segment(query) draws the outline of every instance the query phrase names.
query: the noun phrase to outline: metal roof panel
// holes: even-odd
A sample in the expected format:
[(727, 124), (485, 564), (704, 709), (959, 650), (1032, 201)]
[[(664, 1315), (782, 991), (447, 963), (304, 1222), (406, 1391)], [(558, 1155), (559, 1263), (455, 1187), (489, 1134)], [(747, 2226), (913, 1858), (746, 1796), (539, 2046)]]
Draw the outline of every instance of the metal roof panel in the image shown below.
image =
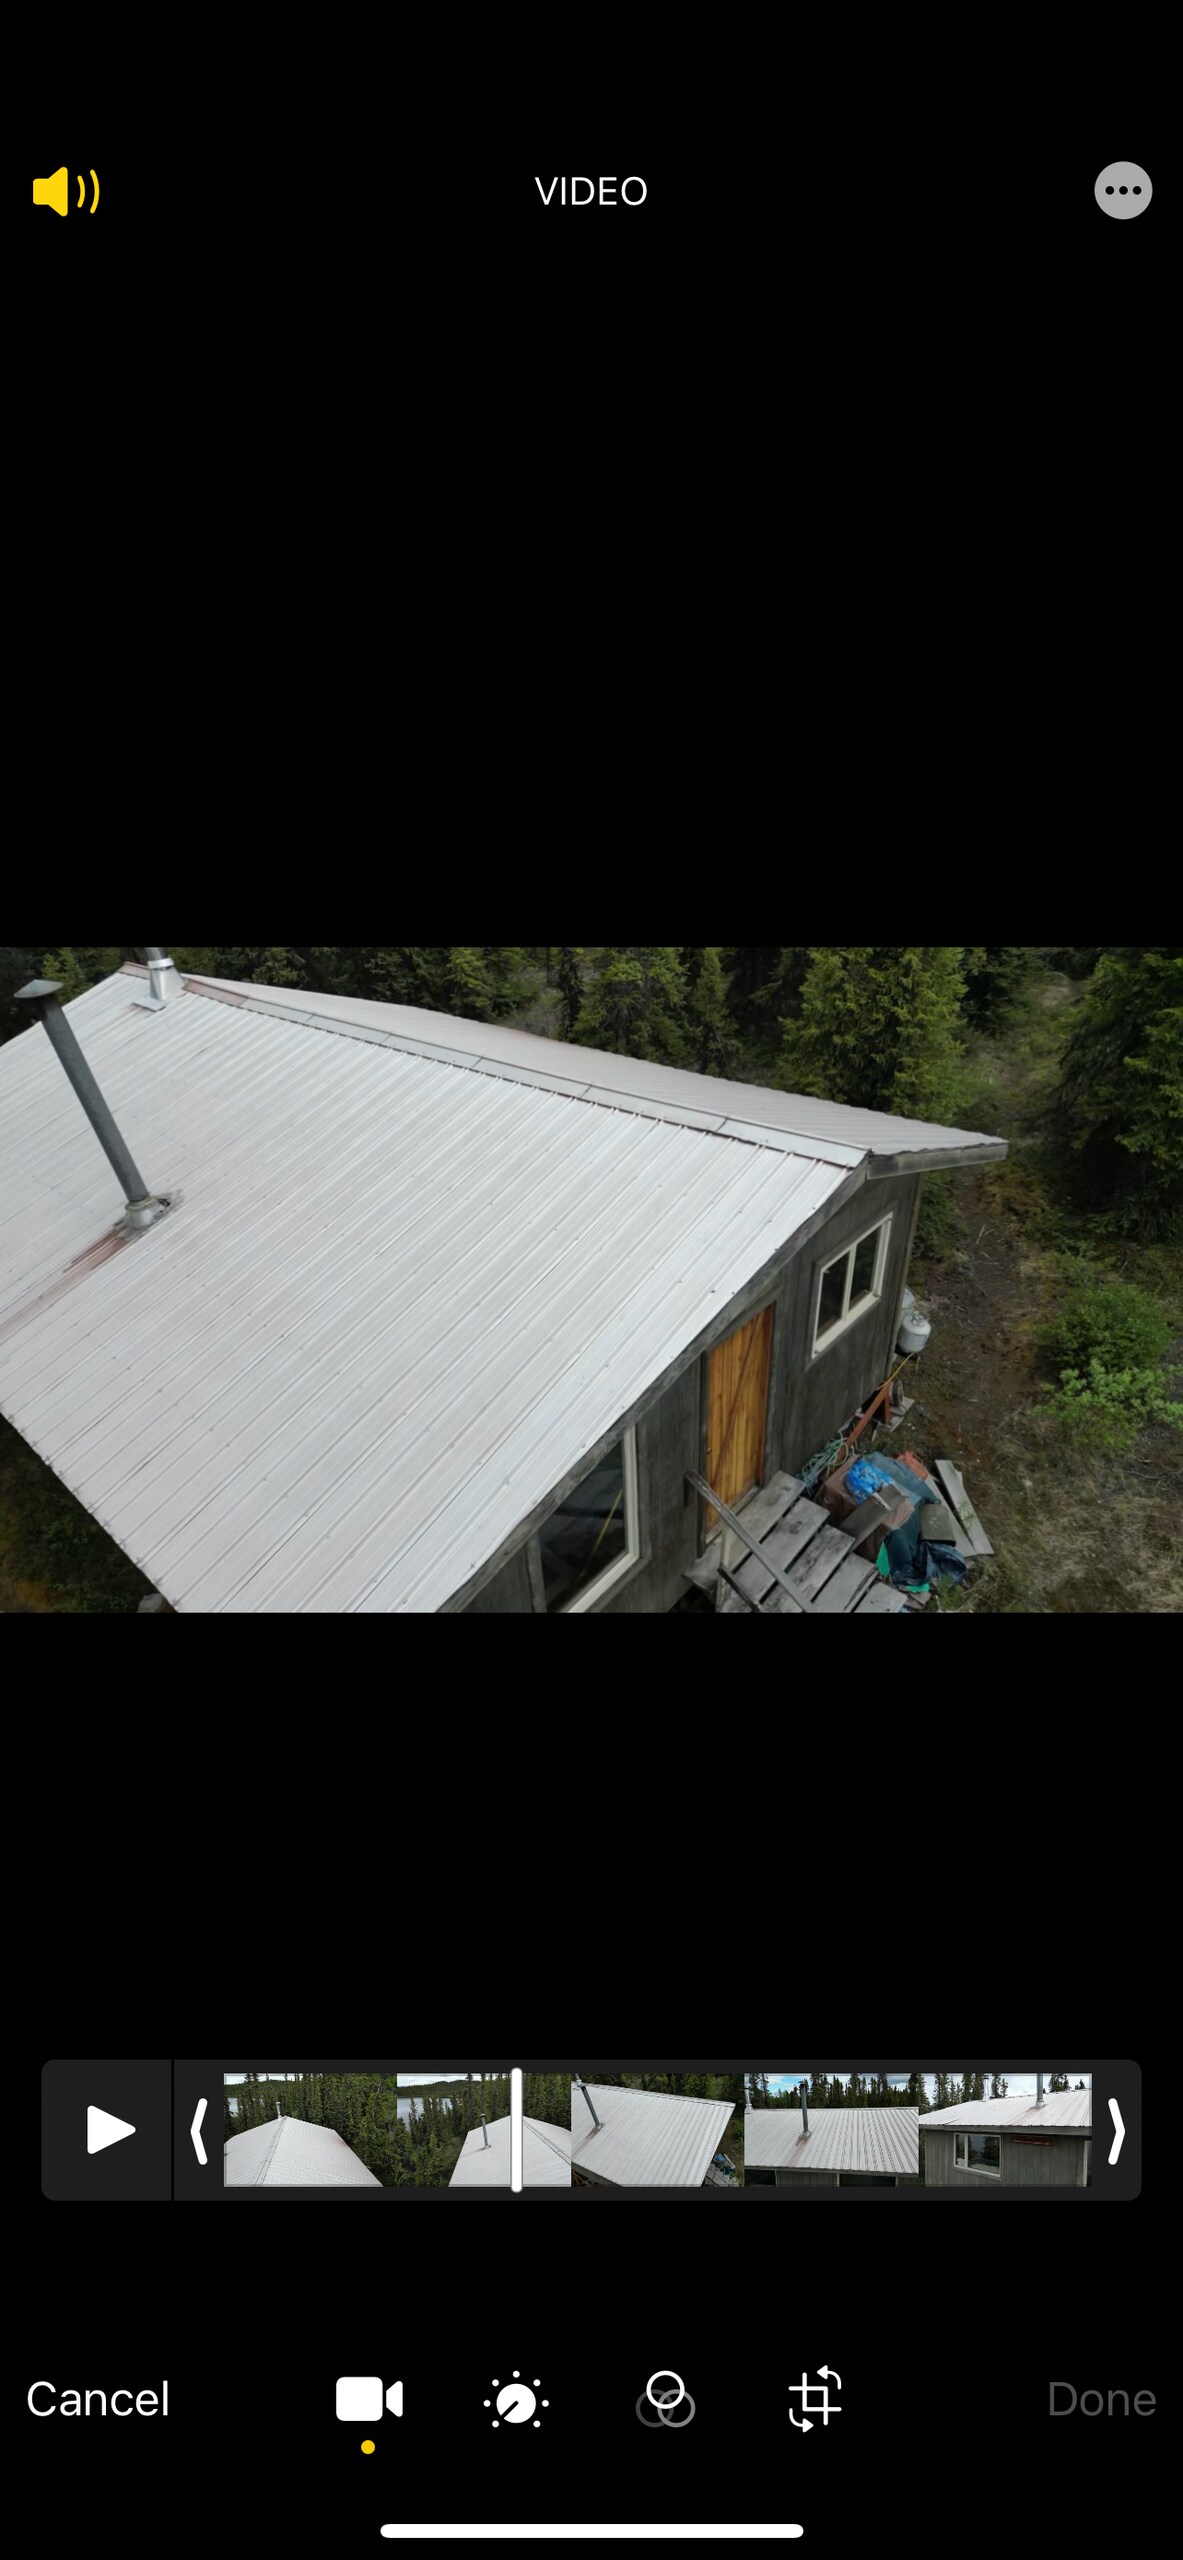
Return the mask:
[(909, 2106), (815, 2108), (809, 2107), (809, 2134), (805, 2137), (802, 2110), (790, 2108), (746, 2109), (744, 2131), (744, 2167), (847, 2174), (919, 2176), (918, 2110)]
[(39, 1025), (0, 1049), (0, 1111), (7, 1167), (0, 1199), (0, 1408), (177, 1608), (215, 1612), (435, 1612), (466, 1586), (779, 1251), (850, 1179), (844, 1168), (647, 1116), (615, 1096), (610, 1110), (548, 1087), (479, 1074), (381, 1042), (326, 1036), (316, 1021), (194, 996), (152, 1013), (136, 1004), (137, 979), (122, 972), (69, 1007), (72, 1022), (138, 1163), (179, 1205), (126, 1246), (111, 1236), (123, 1204), (108, 1165)]
[(701, 2186), (734, 2111), (730, 2103), (656, 2092), (587, 2084), (600, 2124), (595, 2126), (580, 2084), (572, 2084), (572, 2166), (606, 2182), (626, 2186)]
[[(511, 2181), (510, 2120), (508, 2116), (489, 2123), (487, 2146), (480, 2125), (468, 2132), (448, 2185), (509, 2187)], [(523, 2121), (523, 2186), (571, 2186), (571, 2130), (524, 2116)]]
[(1092, 2116), (1092, 2092), (1078, 2089), (1047, 2095), (1040, 2106), (1034, 2097), (1019, 2095), (996, 2099), (962, 2102), (926, 2114), (921, 2120), (923, 2126), (967, 2130), (1019, 2130), (1036, 2132), (1041, 2129), (1090, 2131)]
[(360, 2161), (338, 2133), (329, 2128), (283, 2116), (231, 2137), (225, 2144), (224, 2181), (227, 2186), (379, 2186), (382, 2182)]

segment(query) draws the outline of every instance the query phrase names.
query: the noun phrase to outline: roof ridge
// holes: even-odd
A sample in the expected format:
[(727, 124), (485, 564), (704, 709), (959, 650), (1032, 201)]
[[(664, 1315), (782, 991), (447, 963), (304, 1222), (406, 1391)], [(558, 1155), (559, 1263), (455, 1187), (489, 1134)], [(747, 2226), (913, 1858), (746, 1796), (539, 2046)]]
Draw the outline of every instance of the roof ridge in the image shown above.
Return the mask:
[[(422, 1059), (429, 1063), (553, 1093), (556, 1097), (678, 1126), (694, 1134), (723, 1137), (731, 1142), (855, 1170), (868, 1156), (869, 1148), (783, 1130), (756, 1117), (744, 1122), (722, 1105), (716, 1120), (688, 1105), (681, 1111), (652, 1094), (630, 1092), (524, 1066), (480, 1050), (464, 1054), (415, 1035), (275, 1001), (254, 991), (238, 993), (193, 976), (183, 979), (185, 991), (206, 1000), (313, 1031), (324, 1032)], [(753, 1104), (768, 1088), (751, 1085)], [(125, 973), (147, 975), (132, 964), (124, 964)], [(540, 1047), (570, 1046), (540, 1039)], [(625, 1059), (643, 1072), (646, 1062)]]

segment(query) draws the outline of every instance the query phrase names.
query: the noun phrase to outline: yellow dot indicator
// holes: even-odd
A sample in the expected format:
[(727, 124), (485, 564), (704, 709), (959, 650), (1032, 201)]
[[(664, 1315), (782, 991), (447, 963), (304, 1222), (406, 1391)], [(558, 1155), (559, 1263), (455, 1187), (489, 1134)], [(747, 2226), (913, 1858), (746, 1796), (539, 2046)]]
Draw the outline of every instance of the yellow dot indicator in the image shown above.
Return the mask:
[(374, 2440), (367, 2439), (362, 2442), (360, 2449), (364, 2455), (368, 2455), (373, 2454), (376, 2449)]

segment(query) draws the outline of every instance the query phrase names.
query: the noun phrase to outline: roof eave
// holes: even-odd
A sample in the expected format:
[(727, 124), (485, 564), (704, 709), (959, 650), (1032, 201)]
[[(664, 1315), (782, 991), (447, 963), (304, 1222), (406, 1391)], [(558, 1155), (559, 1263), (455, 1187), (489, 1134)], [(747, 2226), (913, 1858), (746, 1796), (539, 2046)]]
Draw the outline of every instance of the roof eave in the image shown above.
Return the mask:
[(908, 1174), (921, 1174), (967, 1168), (1003, 1160), (1009, 1155), (1009, 1141), (984, 1138), (959, 1147), (940, 1147), (903, 1150), (888, 1154), (872, 1152), (867, 1161), (867, 1178), (873, 1180)]

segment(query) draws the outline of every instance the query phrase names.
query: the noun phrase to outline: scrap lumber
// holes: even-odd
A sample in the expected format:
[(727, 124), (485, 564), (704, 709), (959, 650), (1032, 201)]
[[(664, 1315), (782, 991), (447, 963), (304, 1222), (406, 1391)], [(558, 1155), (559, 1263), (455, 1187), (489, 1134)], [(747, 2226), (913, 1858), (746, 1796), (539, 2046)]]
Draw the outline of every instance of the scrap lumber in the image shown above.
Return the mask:
[(993, 1556), (995, 1551), (968, 1495), (960, 1472), (950, 1459), (937, 1458), (937, 1471), (949, 1502), (961, 1523), (969, 1544), (963, 1551), (987, 1558)]

